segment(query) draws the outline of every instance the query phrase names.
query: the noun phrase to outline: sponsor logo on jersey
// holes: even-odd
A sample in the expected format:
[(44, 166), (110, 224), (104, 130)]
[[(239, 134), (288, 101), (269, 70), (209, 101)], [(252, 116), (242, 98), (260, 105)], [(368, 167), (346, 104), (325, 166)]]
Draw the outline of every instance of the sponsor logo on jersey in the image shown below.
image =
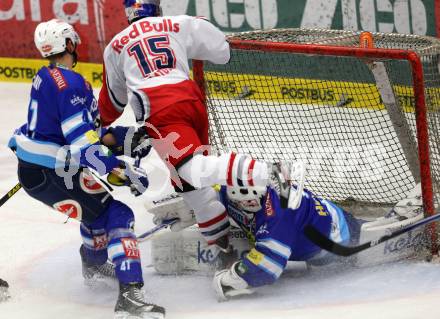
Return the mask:
[(253, 264), (258, 265), (261, 263), (264, 258), (264, 255), (258, 251), (254, 248), (246, 255), (247, 259), (253, 263)]
[(71, 218), (81, 220), (82, 216), (82, 210), (81, 205), (76, 201), (72, 200), (68, 199), (70, 200), (64, 200), (53, 204), (54, 209), (55, 209)]
[(99, 249), (98, 250), (107, 248), (107, 245), (108, 243), (106, 234), (101, 234), (103, 235), (95, 236), (93, 237), (94, 247), (95, 249)]
[(160, 22), (156, 23), (152, 23), (149, 21), (139, 21), (138, 23), (134, 23), (131, 28), (127, 35), (121, 36), (112, 41), (111, 47), (118, 53), (122, 53), (121, 52), (125, 45), (129, 43), (130, 39), (134, 39), (138, 37), (142, 34), (153, 32), (171, 32), (178, 33), (180, 30), (180, 23), (173, 23), (171, 19), (164, 19)]
[(328, 216), (329, 214), (324, 207), (319, 201), (315, 199), (314, 202), (315, 202), (315, 206), (316, 212), (319, 214), (317, 215), (324, 216)]
[(270, 233), (269, 232), (267, 229), (267, 225), (266, 223), (261, 226), (260, 227), (256, 233), (256, 236), (262, 235), (266, 235)]
[(137, 242), (135, 239), (131, 238), (121, 238), (121, 242), (123, 246), (123, 247), (126, 257), (135, 259), (139, 259), (140, 257), (140, 255)]
[(99, 142), (99, 138), (97, 132), (93, 130), (90, 130), (86, 132), (85, 135), (89, 143), (92, 144)]
[(230, 203), (229, 202), (227, 209), (228, 213), (233, 220), (247, 227), (249, 227), (250, 221), (246, 215), (239, 209)]
[(80, 186), (83, 191), (90, 194), (94, 194), (106, 192), (106, 191), (93, 177), (82, 172), (80, 175)]
[(87, 101), (87, 97), (82, 97), (75, 95), (71, 98), (70, 103), (74, 106), (75, 106), (79, 104), (84, 105)]
[(66, 89), (67, 87), (67, 83), (64, 78), (62, 74), (57, 67), (52, 69), (49, 69), (49, 73), (55, 82), (57, 86), (60, 91)]
[(265, 211), (266, 216), (271, 217), (275, 215), (275, 213), (273, 209), (272, 204), (271, 196), (270, 192), (268, 192), (266, 200)]

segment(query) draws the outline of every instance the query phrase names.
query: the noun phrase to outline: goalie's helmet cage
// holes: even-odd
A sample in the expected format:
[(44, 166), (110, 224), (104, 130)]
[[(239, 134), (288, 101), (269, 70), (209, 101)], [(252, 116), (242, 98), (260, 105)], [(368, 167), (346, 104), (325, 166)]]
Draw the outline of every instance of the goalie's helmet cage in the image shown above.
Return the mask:
[(50, 56), (64, 52), (66, 49), (67, 39), (70, 39), (75, 46), (75, 47), (81, 43), (79, 36), (73, 27), (69, 24), (61, 20), (57, 19), (53, 19), (46, 22), (40, 23), (36, 28), (34, 35), (34, 41), (37, 48), (43, 57), (46, 58)]
[(227, 195), (229, 200), (235, 203), (238, 207), (246, 212), (255, 213), (262, 209), (262, 203), (267, 192), (267, 187), (227, 187)]
[(162, 10), (160, 4), (160, 0), (124, 0), (125, 11), (129, 23), (131, 23), (142, 18), (149, 17), (154, 17), (162, 15)]

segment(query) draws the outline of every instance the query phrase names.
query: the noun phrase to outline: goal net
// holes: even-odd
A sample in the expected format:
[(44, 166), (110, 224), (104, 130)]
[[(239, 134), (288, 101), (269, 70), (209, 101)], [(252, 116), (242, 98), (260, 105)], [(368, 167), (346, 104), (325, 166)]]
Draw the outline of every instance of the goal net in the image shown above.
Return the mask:
[(281, 29), (231, 34), (231, 61), (226, 66), (194, 61), (194, 77), (206, 94), (210, 125), (210, 141), (214, 150), (243, 152), (265, 161), (302, 160), (307, 163), (307, 177), (306, 186), (316, 194), (344, 205), (368, 207), (391, 206), (413, 188), (416, 182), (422, 182), (425, 210), (430, 214), (434, 213), (435, 190), (440, 177), (439, 135), (440, 131), (440, 74), (439, 67), (440, 41), (435, 38), (411, 35), (372, 33), (373, 47), (362, 47), (360, 40), (361, 32), (311, 29)]

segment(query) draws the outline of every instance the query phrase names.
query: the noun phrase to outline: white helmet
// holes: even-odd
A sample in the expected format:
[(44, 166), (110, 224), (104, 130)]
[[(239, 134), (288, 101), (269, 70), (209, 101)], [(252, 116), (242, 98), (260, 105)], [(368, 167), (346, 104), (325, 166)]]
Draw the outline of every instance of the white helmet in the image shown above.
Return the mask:
[(267, 191), (267, 187), (258, 187), (227, 187), (227, 193), (228, 199), (235, 203), (238, 208), (242, 209), (247, 212), (255, 213), (262, 209), (262, 198), (266, 195)]
[(61, 20), (57, 19), (52, 19), (52, 20), (45, 22), (40, 23), (36, 28), (34, 35), (34, 41), (37, 48), (40, 52), (43, 57), (48, 57), (60, 53), (64, 52), (66, 49), (66, 40), (70, 39), (75, 46), (81, 43), (79, 35), (77, 33), (71, 25)]

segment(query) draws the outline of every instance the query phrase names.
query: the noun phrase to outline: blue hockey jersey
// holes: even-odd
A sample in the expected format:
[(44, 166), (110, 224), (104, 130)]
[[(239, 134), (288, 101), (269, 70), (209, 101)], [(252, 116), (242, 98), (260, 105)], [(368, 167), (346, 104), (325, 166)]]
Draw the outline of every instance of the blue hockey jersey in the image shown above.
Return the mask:
[(99, 119), (97, 103), (90, 85), (81, 75), (71, 70), (50, 65), (52, 66), (41, 68), (33, 79), (29, 105), (27, 122), (15, 132), (9, 142), (9, 147), (15, 150), (18, 158), (23, 161), (54, 169), (67, 166), (65, 165), (87, 166), (97, 170), (100, 174), (105, 174), (118, 165), (119, 161), (105, 146), (101, 146), (96, 123)]
[[(306, 261), (317, 257), (322, 250), (311, 242), (305, 237), (303, 230), (306, 225), (312, 225), (322, 233), (327, 235), (336, 242), (347, 243), (350, 239), (350, 233), (343, 210), (331, 202), (317, 198), (309, 191), (304, 190), (300, 206), (294, 210), (281, 208), (279, 196), (275, 190), (269, 187), (261, 209), (254, 215), (253, 220), (249, 220), (249, 214), (244, 213), (236, 204), (227, 197), (226, 187), (221, 188), (220, 197), (230, 217), (242, 228), (245, 224), (252, 225), (247, 229), (253, 234), (255, 241), (255, 246), (241, 261), (239, 265), (239, 275), (251, 286), (255, 287), (275, 282), (281, 275), (288, 261)], [(246, 218), (247, 222), (243, 223)]]

